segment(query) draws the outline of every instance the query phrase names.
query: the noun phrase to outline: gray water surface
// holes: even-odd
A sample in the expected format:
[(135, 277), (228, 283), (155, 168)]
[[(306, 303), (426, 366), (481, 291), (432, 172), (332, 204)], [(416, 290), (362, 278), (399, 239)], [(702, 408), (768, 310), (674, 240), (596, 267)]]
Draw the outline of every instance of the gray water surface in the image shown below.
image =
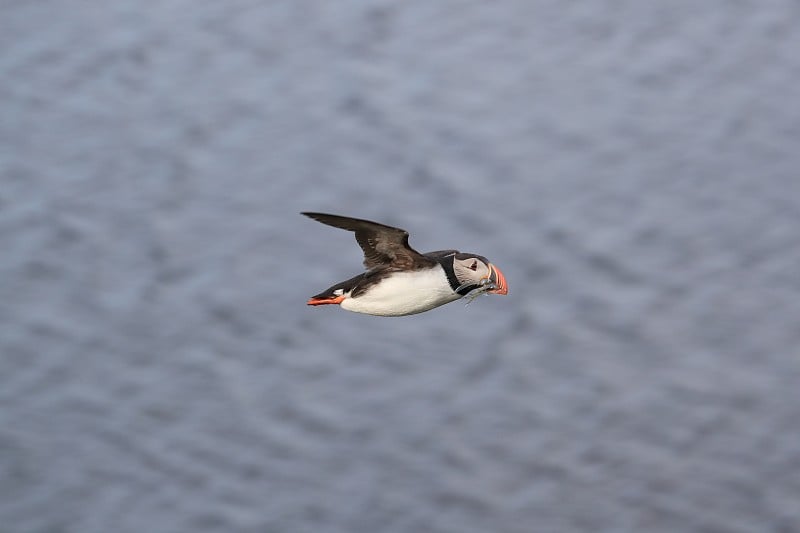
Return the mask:
[[(787, 533), (800, 531), (800, 329), (800, 13), (794, 1), (740, 2), (429, 2), (75, 1), (4, 2), (0, 8), (0, 531), (12, 533), (203, 532), (333, 533), (412, 532), (682, 532)], [(351, 235), (304, 219), (300, 210), (319, 210), (378, 220), (410, 230), (412, 245), (424, 251), (453, 247), (485, 255), (504, 271), (510, 294), (457, 302), (418, 316), (389, 319), (305, 306), (306, 298), (360, 271), (361, 253)]]

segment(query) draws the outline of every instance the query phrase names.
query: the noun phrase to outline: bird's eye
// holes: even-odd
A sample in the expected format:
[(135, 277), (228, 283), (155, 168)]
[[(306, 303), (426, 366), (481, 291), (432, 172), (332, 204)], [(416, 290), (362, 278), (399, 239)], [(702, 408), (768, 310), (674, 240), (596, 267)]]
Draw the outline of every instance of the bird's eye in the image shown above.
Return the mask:
[(473, 261), (473, 262), (469, 268), (474, 271), (476, 271), (477, 267), (477, 261)]

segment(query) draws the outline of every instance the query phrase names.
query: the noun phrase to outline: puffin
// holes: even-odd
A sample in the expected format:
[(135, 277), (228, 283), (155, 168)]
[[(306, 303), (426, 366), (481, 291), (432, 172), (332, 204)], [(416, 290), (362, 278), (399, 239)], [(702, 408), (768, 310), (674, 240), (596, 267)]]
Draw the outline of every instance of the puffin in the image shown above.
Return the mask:
[(364, 254), (363, 264), (367, 271), (334, 285), (309, 299), (307, 306), (337, 305), (348, 311), (379, 316), (401, 316), (421, 313), (459, 299), (471, 293), (476, 296), (484, 293), (506, 295), (508, 291), (506, 280), (502, 272), (483, 256), (454, 250), (442, 250), (425, 253), (419, 253), (408, 245), (409, 233), (402, 229), (367, 220), (317, 212), (301, 212), (306, 216), (327, 225), (354, 232), (356, 240)]

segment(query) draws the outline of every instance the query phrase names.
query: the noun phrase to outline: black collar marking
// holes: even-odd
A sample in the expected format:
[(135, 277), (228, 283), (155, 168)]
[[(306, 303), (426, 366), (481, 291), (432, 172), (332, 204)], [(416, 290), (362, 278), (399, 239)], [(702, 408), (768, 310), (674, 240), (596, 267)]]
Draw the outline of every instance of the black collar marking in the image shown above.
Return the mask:
[(469, 285), (460, 289), (459, 288), (461, 285), (455, 275), (453, 266), (454, 256), (449, 256), (439, 260), (446, 274), (449, 283), (452, 290), (462, 296), (464, 296), (474, 289), (477, 285)]

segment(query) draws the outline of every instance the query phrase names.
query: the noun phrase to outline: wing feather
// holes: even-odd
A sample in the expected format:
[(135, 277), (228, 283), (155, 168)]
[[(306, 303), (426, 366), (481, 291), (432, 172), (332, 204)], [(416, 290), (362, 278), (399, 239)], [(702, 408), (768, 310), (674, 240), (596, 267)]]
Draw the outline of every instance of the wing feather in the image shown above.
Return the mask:
[(354, 232), (356, 239), (364, 254), (364, 266), (368, 269), (393, 268), (403, 270), (407, 270), (430, 266), (434, 260), (419, 253), (408, 245), (408, 232), (402, 229), (366, 220), (336, 215), (312, 212), (303, 212), (302, 214), (320, 222), (332, 226)]

